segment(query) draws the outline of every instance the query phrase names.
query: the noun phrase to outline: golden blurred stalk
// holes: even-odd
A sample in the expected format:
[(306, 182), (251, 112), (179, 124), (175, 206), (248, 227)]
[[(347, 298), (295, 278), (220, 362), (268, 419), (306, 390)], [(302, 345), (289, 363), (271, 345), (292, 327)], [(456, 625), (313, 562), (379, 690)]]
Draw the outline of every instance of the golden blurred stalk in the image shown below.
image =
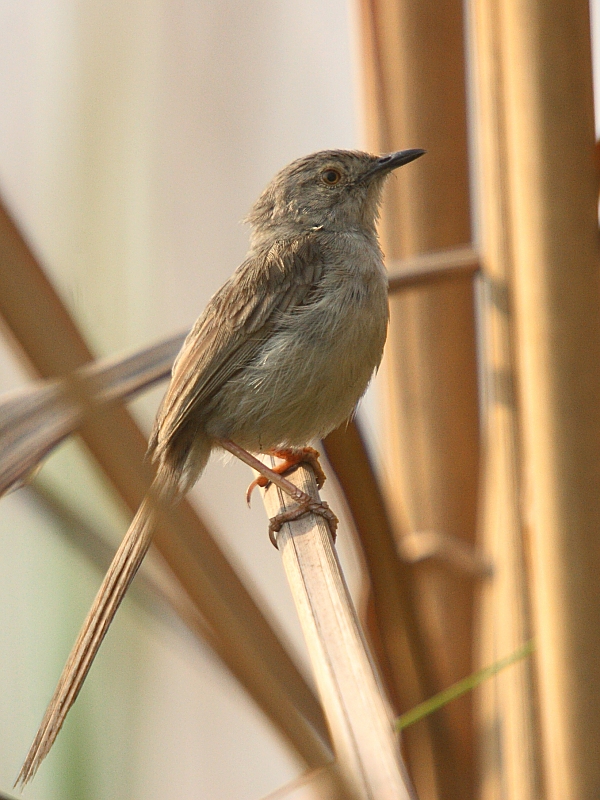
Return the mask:
[[(484, 462), (482, 488), (481, 546), (494, 567), (493, 577), (483, 585), (479, 600), (477, 651), (480, 664), (486, 664), (511, 652), (533, 633), (529, 599), (520, 474), (521, 433), (516, 396), (514, 317), (509, 282), (514, 268), (512, 246), (511, 203), (506, 174), (507, 158), (505, 87), (506, 60), (501, 55), (500, 4), (495, 0), (472, 0), (472, 13), (479, 115), (476, 128), (480, 159), (480, 194), (482, 279), (479, 287), (482, 306), (483, 410)], [(534, 687), (534, 662), (530, 659), (481, 687), (477, 695), (478, 744), (481, 775), (479, 800), (501, 800), (505, 797), (538, 800), (542, 794), (541, 753)]]
[[(383, 152), (401, 146), (418, 146), (427, 149), (421, 168), (390, 181), (382, 214), (382, 241), (388, 260), (425, 259), (431, 252), (471, 246), (463, 5), (461, 1), (362, 0), (366, 81), (367, 122), (371, 149)], [(459, 539), (471, 548), (475, 545), (479, 458), (479, 428), (475, 326), (472, 271), (458, 269), (451, 279), (419, 286), (392, 296), (389, 338), (383, 367), (389, 390), (386, 436), (389, 478), (386, 497), (397, 531), (436, 531)], [(423, 637), (428, 639), (438, 691), (472, 672), (473, 580), (430, 560), (414, 566), (415, 595)], [(469, 800), (474, 796), (475, 776), (471, 698), (465, 696), (440, 712), (450, 732), (446, 758), (439, 758), (417, 727), (406, 732), (407, 751), (416, 786), (423, 800)]]
[(515, 314), (516, 366), (522, 450), (523, 502), (531, 550), (533, 605), (546, 795), (551, 800), (600, 797), (600, 602), (598, 598), (600, 510), (600, 264), (598, 233), (598, 186), (594, 158), (595, 141), (589, 6), (588, 0), (507, 0), (498, 4), (499, 56), (504, 66), (505, 150), (513, 264), (511, 285)]

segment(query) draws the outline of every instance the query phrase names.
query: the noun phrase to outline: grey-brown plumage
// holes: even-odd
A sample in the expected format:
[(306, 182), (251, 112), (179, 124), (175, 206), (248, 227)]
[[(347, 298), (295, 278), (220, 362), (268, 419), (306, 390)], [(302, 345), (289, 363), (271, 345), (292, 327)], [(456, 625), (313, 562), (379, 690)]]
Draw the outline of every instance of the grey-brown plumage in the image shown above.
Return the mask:
[[(248, 218), (254, 229), (247, 258), (211, 300), (187, 338), (172, 370), (172, 379), (156, 419), (148, 450), (158, 469), (152, 496), (168, 503), (189, 489), (201, 474), (212, 449), (227, 439), (254, 453), (304, 446), (312, 439), (326, 435), (350, 416), (381, 360), (388, 322), (387, 283), (376, 227), (382, 186), (388, 173), (422, 155), (422, 150), (408, 150), (381, 157), (361, 152), (323, 151), (297, 160), (282, 170), (263, 192)], [(154, 522), (153, 499), (148, 497), (139, 509), (105, 579), (72, 652), (17, 782), (27, 783), (48, 752), (82, 684), (105, 633), (150, 544)]]

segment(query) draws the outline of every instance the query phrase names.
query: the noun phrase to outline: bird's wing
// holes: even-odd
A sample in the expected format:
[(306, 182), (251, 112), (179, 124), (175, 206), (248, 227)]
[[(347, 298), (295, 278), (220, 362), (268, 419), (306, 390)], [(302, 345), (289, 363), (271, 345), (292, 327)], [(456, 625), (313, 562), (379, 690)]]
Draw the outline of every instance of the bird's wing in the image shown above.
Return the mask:
[(323, 260), (318, 246), (313, 237), (305, 236), (292, 241), (278, 242), (265, 253), (248, 258), (214, 296), (188, 336), (173, 366), (172, 379), (157, 417), (148, 450), (160, 456), (161, 444), (170, 441), (179, 428), (188, 421), (193, 409), (201, 407), (242, 367), (250, 362), (283, 313), (306, 303), (323, 272)]

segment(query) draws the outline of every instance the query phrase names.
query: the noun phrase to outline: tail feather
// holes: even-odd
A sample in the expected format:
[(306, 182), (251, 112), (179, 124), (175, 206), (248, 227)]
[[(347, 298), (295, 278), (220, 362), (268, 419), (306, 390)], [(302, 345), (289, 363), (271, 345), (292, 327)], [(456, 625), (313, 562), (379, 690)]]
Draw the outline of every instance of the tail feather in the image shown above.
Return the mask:
[(34, 775), (51, 748), (69, 711), (79, 692), (113, 618), (150, 545), (156, 519), (155, 500), (170, 494), (160, 489), (155, 480), (152, 493), (143, 500), (111, 564), (69, 657), (39, 729), (15, 784), (25, 785)]

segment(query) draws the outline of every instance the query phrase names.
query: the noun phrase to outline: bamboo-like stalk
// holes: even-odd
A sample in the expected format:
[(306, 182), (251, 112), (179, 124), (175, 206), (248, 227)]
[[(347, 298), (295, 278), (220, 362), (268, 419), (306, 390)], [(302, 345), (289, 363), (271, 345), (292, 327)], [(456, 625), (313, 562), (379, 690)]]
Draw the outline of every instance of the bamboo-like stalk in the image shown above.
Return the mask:
[[(318, 766), (328, 761), (327, 731), (320, 706), (298, 669), (190, 503), (183, 500), (171, 514), (168, 525), (161, 523), (157, 528), (154, 541), (165, 560), (202, 616), (221, 639), (222, 655), (234, 674), (244, 672), (246, 688), (282, 735), (309, 766)], [(0, 206), (0, 312), (38, 373), (45, 377), (66, 376), (93, 359), (76, 326), (4, 207)], [(123, 408), (105, 407), (87, 420), (81, 431), (82, 438), (128, 507), (135, 512), (148, 490), (153, 476), (143, 462), (147, 442), (129, 414)]]
[(389, 288), (389, 294), (393, 295), (406, 289), (449, 280), (456, 277), (473, 276), (480, 270), (480, 260), (477, 252), (470, 247), (454, 247), (449, 249), (420, 254), (406, 258), (387, 261)]
[[(337, 559), (328, 524), (319, 515), (307, 514), (292, 522), (285, 523), (275, 537), (299, 616), (311, 659), (312, 666), (330, 731), (337, 762), (343, 776), (357, 799), (408, 800), (414, 796), (401, 758), (397, 738), (393, 731), (391, 714), (370, 656)], [(265, 505), (270, 518), (294, 507), (295, 503), (276, 486), (271, 485), (264, 493)], [(319, 497), (312, 469), (302, 466), (289, 477), (294, 484), (318, 501)]]
[(600, 601), (598, 597), (600, 508), (600, 258), (598, 242), (598, 182), (594, 160), (595, 143), (589, 5), (588, 0), (507, 0), (499, 5), (498, 27), (501, 39), (506, 113), (506, 158), (514, 268), (511, 281), (515, 309), (517, 366), (525, 507), (531, 550), (536, 653), (547, 798), (551, 800), (600, 797)]
[[(484, 457), (480, 535), (480, 545), (494, 566), (494, 579), (483, 584), (478, 614), (480, 665), (488, 664), (512, 652), (533, 634), (528, 589), (519, 468), (520, 441), (514, 351), (514, 312), (508, 285), (514, 268), (512, 249), (511, 200), (507, 172), (505, 72), (509, 67), (502, 41), (500, 4), (495, 0), (475, 0), (471, 3), (478, 113), (475, 128), (479, 141), (481, 187), (479, 194), (483, 272), (479, 292), (482, 304), (482, 347), (484, 383), (483, 402)], [(480, 800), (498, 800), (506, 796), (523, 800), (539, 800), (543, 793), (541, 752), (534, 685), (534, 663), (529, 658), (479, 689), (477, 708), (480, 766)]]
[[(466, 111), (463, 8), (461, 0), (413, 2), (406, 0), (362, 0), (367, 71), (367, 119), (372, 150), (384, 152), (407, 146), (422, 146), (427, 152), (418, 169), (398, 175), (389, 185), (382, 216), (382, 239), (388, 259), (404, 259), (443, 249), (468, 246), (471, 239)], [(405, 511), (410, 530), (445, 532), (474, 546), (477, 515), (479, 435), (475, 327), (472, 274), (465, 275), (393, 296), (387, 352), (383, 367), (390, 386), (386, 441), (389, 447), (388, 504), (393, 515), (400, 520)], [(416, 567), (421, 624), (432, 644), (439, 690), (472, 672), (473, 581), (428, 560)], [(463, 698), (445, 709), (454, 744), (454, 757), (436, 765), (446, 775), (437, 789), (415, 783), (423, 798), (435, 797), (462, 800), (473, 797), (475, 779), (471, 698)]]

